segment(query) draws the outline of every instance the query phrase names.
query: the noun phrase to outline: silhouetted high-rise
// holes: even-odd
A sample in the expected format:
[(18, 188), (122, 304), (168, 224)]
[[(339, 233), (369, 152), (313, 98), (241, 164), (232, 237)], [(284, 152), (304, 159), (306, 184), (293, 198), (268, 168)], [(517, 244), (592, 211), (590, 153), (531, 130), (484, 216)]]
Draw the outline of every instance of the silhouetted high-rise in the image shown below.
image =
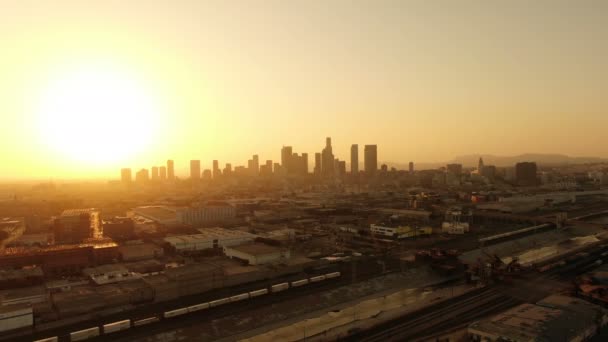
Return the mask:
[(291, 168), (292, 170), (291, 164), (292, 154), (293, 154), (291, 146), (283, 146), (281, 150), (281, 165), (283, 169), (284, 169), (286, 173), (292, 173)]
[(158, 181), (159, 179), (159, 168), (156, 166), (155, 166), (151, 168), (151, 180), (154, 181)]
[(365, 145), (364, 150), (364, 166), (366, 175), (371, 176), (375, 175), (378, 168), (377, 153), (377, 145)]
[(175, 179), (174, 166), (174, 161), (172, 160), (167, 160), (167, 174), (168, 180), (172, 181)]
[(253, 155), (252, 160), (252, 170), (250, 170), (252, 173), (252, 175), (258, 175), (259, 173), (259, 156), (257, 155)]
[(351, 144), (350, 159), (351, 157), (350, 164), (351, 174), (354, 175), (358, 174), (359, 170), (359, 164), (358, 155), (359, 155), (358, 148), (358, 144), (353, 144), (352, 146)]
[(315, 175), (319, 175), (321, 174), (322, 164), (322, 157), (321, 153), (315, 153), (315, 160), (314, 173)]
[(532, 162), (521, 162), (516, 164), (515, 169), (515, 176), (517, 184), (523, 186), (533, 186), (537, 185), (537, 167), (536, 163)]
[(141, 169), (136, 173), (136, 177), (135, 178), (137, 183), (142, 184), (144, 184), (148, 182), (149, 180), (149, 171), (146, 169)]
[(414, 164), (411, 160), (409, 163), (409, 172), (410, 174), (414, 173)]
[(214, 180), (215, 179), (219, 178), (220, 174), (221, 176), (221, 171), (219, 167), (219, 161), (217, 160), (213, 160), (213, 167), (212, 172)]
[(132, 181), (132, 172), (130, 168), (125, 168), (121, 169), (121, 182), (124, 184), (130, 184)]
[(160, 166), (159, 168), (159, 172), (160, 180), (162, 181), (166, 181), (167, 177), (167, 170), (165, 166)]
[(334, 175), (334, 164), (335, 164), (333, 152), (332, 150), (331, 139), (330, 137), (326, 137), (326, 147), (322, 151), (322, 165), (321, 163), (322, 170), (322, 174), (327, 177), (330, 177)]
[(197, 180), (201, 178), (201, 167), (200, 160), (191, 160), (190, 163), (190, 178), (194, 180)]

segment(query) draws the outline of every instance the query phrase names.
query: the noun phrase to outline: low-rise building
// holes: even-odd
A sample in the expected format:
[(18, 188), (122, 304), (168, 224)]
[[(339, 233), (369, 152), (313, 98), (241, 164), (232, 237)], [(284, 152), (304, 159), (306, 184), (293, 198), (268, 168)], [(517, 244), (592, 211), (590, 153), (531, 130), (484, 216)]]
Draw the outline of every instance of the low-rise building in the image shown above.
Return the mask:
[(236, 230), (230, 230), (222, 228), (199, 228), (199, 234), (185, 235), (167, 237), (163, 240), (168, 243), (179, 252), (191, 252), (214, 248), (220, 248), (226, 246), (232, 246), (250, 242), (252, 242), (257, 236), (253, 234)]
[(250, 243), (252, 244), (247, 244), (235, 246), (224, 246), (224, 253), (227, 257), (236, 258), (240, 260), (247, 261), (249, 265), (259, 265), (273, 263), (278, 263), (290, 258), (290, 252), (289, 250), (258, 243)]
[(88, 268), (83, 270), (83, 274), (89, 277), (95, 284), (99, 285), (115, 283), (134, 280), (141, 278), (139, 275), (132, 272), (129, 272), (127, 268), (121, 265), (117, 264), (111, 264), (109, 265), (104, 265), (96, 267)]
[(162, 256), (164, 252), (162, 248), (156, 245), (149, 243), (145, 243), (141, 241), (130, 241), (120, 246), (119, 245), (118, 250), (121, 260), (126, 261), (131, 261), (146, 260), (151, 259)]
[(608, 322), (607, 312), (600, 307), (580, 299), (566, 296), (554, 295), (544, 299), (536, 304), (523, 304), (492, 317), (471, 324), (468, 328), (469, 341), (511, 341), (515, 342), (524, 341), (582, 341), (593, 337), (598, 330)]
[(386, 237), (400, 239), (433, 234), (432, 233), (432, 228), (427, 226), (422, 227), (402, 226), (390, 226), (375, 224), (370, 225), (370, 230), (372, 234)]
[(442, 230), (441, 228), (442, 233), (453, 234), (464, 234), (468, 232), (469, 232), (469, 223), (467, 222), (443, 222), (442, 225)]
[(216, 201), (212, 202), (209, 202), (202, 206), (184, 208), (178, 209), (178, 215), (181, 222), (185, 224), (194, 225), (214, 223), (222, 223), (230, 221), (236, 217), (236, 208), (227, 202), (221, 202)]
[(165, 206), (140, 206), (132, 209), (128, 214), (128, 216), (134, 218), (138, 216), (155, 222), (162, 225), (171, 227), (179, 225), (181, 223), (179, 217), (178, 212), (176, 209)]

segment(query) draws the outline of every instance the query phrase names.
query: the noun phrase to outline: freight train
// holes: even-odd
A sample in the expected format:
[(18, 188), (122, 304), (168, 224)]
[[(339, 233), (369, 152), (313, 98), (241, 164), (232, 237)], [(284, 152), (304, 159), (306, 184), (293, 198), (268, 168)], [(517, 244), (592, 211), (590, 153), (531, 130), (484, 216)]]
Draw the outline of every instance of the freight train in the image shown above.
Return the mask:
[[(325, 274), (288, 282), (275, 284), (255, 291), (246, 292), (228, 297), (177, 309), (166, 311), (158, 315), (136, 320), (132, 319), (123, 320), (81, 330), (69, 333), (69, 340), (73, 342), (78, 341), (82, 341), (97, 337), (101, 335), (114, 333), (132, 328), (154, 323), (175, 317), (232, 303), (246, 300), (264, 295), (277, 293), (293, 288), (304, 286), (312, 283), (316, 283), (331, 279), (341, 277), (341, 272), (333, 272)], [(54, 336), (34, 341), (37, 342), (56, 342), (59, 340), (58, 336)]]

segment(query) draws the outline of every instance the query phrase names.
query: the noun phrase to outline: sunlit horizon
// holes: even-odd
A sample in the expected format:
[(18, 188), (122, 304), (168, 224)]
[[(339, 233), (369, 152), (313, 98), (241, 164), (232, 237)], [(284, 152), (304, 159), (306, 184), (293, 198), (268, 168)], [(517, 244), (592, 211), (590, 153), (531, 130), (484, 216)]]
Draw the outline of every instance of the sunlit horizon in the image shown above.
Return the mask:
[(587, 6), (571, 6), (565, 1), (489, 3), (481, 1), (452, 2), (388, 1), (260, 1), (242, 2), (182, 1), (179, 6), (169, 1), (97, 2), (61, 1), (47, 2), (14, 2), (3, 5), (0, 27), (3, 55), (0, 64), (0, 111), (6, 123), (0, 127), (0, 151), (7, 162), (0, 172), (0, 180), (29, 179), (114, 179), (122, 166), (135, 170), (164, 164), (167, 159), (176, 160), (176, 170), (186, 175), (189, 159), (201, 159), (203, 168), (209, 168), (212, 160), (243, 166), (253, 154), (278, 162), (283, 144), (309, 154), (311, 166), (327, 135), (333, 138), (335, 155), (347, 161), (351, 144), (378, 144), (378, 161), (398, 164), (447, 162), (460, 155), (485, 154), (508, 156), (530, 153), (556, 153), (572, 156), (608, 157), (603, 139), (608, 122), (607, 83), (608, 29), (604, 22), (608, 3), (589, 1)]

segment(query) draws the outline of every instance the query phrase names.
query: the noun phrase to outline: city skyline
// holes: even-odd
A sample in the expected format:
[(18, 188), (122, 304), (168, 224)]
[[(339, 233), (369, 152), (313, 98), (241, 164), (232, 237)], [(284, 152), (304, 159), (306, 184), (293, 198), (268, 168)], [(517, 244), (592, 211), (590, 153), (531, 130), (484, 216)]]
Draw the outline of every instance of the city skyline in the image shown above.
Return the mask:
[(0, 151), (9, 162), (0, 171), (0, 179), (106, 178), (125, 165), (154, 165), (159, 158), (246, 161), (255, 153), (263, 159), (280, 160), (276, 146), (286, 144), (306, 153), (319, 150), (319, 137), (332, 136), (336, 144), (333, 152), (347, 162), (351, 143), (382, 145), (379, 162), (407, 164), (411, 159), (419, 163), (444, 162), (464, 153), (515, 155), (529, 152), (608, 157), (602, 140), (608, 120), (605, 90), (608, 29), (604, 23), (608, 3), (588, 0), (584, 6), (572, 6), (566, 1), (513, 2), (497, 4), (480, 1), (455, 2), (381, 1), (376, 2), (316, 1), (255, 1), (244, 3), (218, 3), (198, 1), (144, 3), (136, 1), (126, 4), (110, 1), (85, 3), (62, 0), (51, 3), (14, 2), (5, 6), (0, 33), (4, 53), (0, 66), (0, 109), (5, 123), (0, 126)]

